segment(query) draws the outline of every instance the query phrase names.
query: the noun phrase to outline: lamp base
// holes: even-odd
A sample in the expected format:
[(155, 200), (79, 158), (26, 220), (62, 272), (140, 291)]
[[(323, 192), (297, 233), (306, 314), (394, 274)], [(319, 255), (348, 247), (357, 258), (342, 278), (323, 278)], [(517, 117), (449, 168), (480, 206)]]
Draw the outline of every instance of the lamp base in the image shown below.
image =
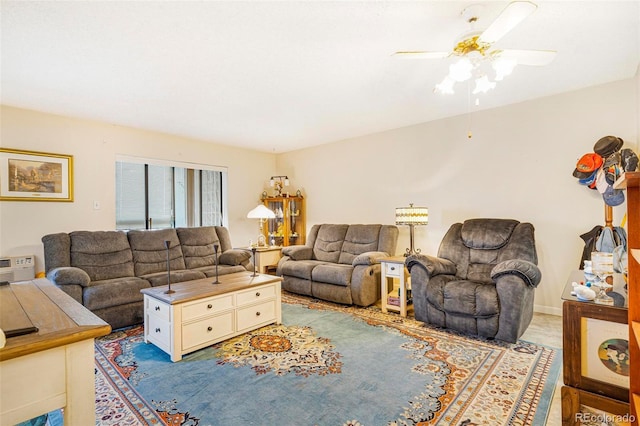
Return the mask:
[(421, 250), (419, 249), (407, 248), (405, 254), (404, 252), (404, 257), (407, 257), (411, 255), (420, 254)]
[(165, 294), (171, 294), (175, 293), (175, 290), (168, 289), (168, 290), (163, 293)]

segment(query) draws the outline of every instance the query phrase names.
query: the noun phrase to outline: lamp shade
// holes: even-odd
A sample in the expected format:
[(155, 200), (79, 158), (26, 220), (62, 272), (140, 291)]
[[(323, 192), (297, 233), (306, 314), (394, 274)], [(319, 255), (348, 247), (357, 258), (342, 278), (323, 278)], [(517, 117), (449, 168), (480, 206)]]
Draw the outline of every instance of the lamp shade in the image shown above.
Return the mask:
[(396, 225), (428, 225), (428, 207), (414, 207), (411, 203), (409, 207), (404, 207), (396, 208), (395, 212), (396, 220)]
[(253, 219), (264, 219), (275, 218), (275, 213), (271, 210), (262, 204), (259, 204), (257, 207), (248, 212), (247, 217)]

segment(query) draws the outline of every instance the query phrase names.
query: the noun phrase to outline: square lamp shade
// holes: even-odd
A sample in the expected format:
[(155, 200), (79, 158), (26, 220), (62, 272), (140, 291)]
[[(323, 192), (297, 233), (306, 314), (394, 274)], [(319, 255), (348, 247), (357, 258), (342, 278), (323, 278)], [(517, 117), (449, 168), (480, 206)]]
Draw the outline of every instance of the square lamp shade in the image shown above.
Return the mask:
[(260, 232), (257, 241), (257, 246), (262, 247), (266, 245), (266, 240), (264, 236), (263, 229), (263, 220), (268, 219), (275, 218), (275, 213), (271, 210), (262, 204), (259, 204), (257, 207), (248, 212), (247, 218), (254, 219), (259, 219), (259, 228)]
[(395, 209), (396, 225), (408, 225), (410, 228), (410, 248), (406, 248), (405, 257), (420, 252), (420, 249), (414, 249), (414, 225), (428, 225), (428, 207), (415, 207), (411, 203), (409, 207), (401, 207)]

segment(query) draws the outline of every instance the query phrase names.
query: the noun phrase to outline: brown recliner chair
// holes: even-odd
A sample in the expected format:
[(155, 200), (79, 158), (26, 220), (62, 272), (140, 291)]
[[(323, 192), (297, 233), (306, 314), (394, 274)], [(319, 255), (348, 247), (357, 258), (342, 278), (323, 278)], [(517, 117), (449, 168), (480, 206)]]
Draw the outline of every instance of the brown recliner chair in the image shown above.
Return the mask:
[(451, 226), (440, 245), (437, 257), (419, 254), (409, 256), (405, 263), (410, 272), (415, 314), (416, 319), (437, 326), (456, 330), (468, 334), (514, 342), (524, 333), (532, 319), (535, 289), (541, 281), (541, 273), (538, 267), (533, 225), (510, 219), (472, 219)]

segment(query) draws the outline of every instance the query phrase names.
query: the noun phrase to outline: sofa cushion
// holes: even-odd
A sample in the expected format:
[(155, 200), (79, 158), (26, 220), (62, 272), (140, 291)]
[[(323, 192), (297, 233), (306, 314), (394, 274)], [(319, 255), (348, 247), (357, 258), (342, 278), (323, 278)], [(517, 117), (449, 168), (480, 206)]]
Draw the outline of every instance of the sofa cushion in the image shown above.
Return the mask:
[[(197, 270), (189, 270), (185, 269), (181, 270), (174, 270), (172, 269), (170, 274), (171, 276), (171, 283), (175, 283), (207, 278), (204, 272)], [(151, 286), (155, 287), (162, 285), (167, 285), (167, 271), (162, 271), (164, 272), (159, 272), (143, 275), (140, 277), (150, 282)]]
[(449, 313), (465, 315), (470, 317), (479, 318), (487, 318), (498, 314), (500, 305), (495, 285), (481, 283), (465, 280), (459, 280), (449, 276), (438, 276), (431, 279), (427, 288), (427, 299), (429, 303), (439, 310)]
[(312, 270), (319, 265), (325, 264), (326, 262), (319, 261), (315, 260), (303, 260), (299, 261), (292, 261), (284, 262), (281, 266), (281, 274), (284, 276), (290, 276), (308, 280), (311, 280), (312, 276)]
[(70, 233), (70, 260), (71, 266), (80, 268), (86, 272), (92, 281), (97, 281), (134, 276), (134, 266), (132, 253), (126, 233), (118, 231), (76, 231)]
[(126, 277), (124, 278), (96, 281), (91, 282), (90, 286), (84, 289), (83, 294), (83, 304), (87, 309), (92, 310), (101, 309), (125, 304), (133, 302), (142, 302), (143, 296), (139, 290), (150, 287), (150, 283), (143, 279), (136, 277)]
[[(244, 266), (238, 265), (233, 266), (229, 265), (221, 264), (218, 267), (218, 275), (220, 276), (233, 273), (240, 272), (245, 272), (248, 270)], [(216, 273), (216, 266), (207, 266), (203, 267), (194, 269), (196, 271), (202, 272), (207, 277), (215, 277)]]
[(222, 253), (220, 242), (215, 229), (212, 225), (207, 227), (177, 228), (176, 230), (181, 246), (186, 269), (191, 269), (206, 266), (215, 265), (216, 259), (214, 245), (218, 245), (218, 256)]
[(318, 231), (317, 237), (314, 244), (313, 250), (314, 258), (321, 261), (334, 263), (338, 263), (344, 241), (349, 225), (327, 224), (323, 224)]
[(170, 267), (172, 271), (185, 269), (185, 264), (182, 251), (178, 237), (175, 229), (151, 230), (132, 230), (128, 232), (128, 236), (133, 255), (135, 275), (140, 277), (158, 272), (162, 272), (167, 270), (167, 251), (164, 244), (165, 241), (170, 241), (169, 257), (170, 259)]
[(461, 233), (462, 240), (465, 246), (472, 249), (497, 249), (502, 247), (507, 243), (519, 221), (511, 219), (471, 219), (465, 221), (462, 226)]
[(368, 225), (357, 224), (353, 225), (350, 225), (345, 236), (338, 263), (345, 264), (352, 264), (353, 260), (360, 254), (378, 250), (379, 238), (381, 225)]
[(318, 265), (311, 271), (311, 278), (313, 282), (318, 282), (344, 286), (350, 286), (352, 274), (354, 269), (351, 265), (335, 264), (321, 264), (323, 265)]
[(70, 238), (68, 233), (57, 233), (55, 234), (49, 234), (42, 237), (41, 240), (44, 246), (44, 256), (46, 271), (47, 273), (52, 269), (60, 267), (67, 267), (71, 266), (70, 255)]

